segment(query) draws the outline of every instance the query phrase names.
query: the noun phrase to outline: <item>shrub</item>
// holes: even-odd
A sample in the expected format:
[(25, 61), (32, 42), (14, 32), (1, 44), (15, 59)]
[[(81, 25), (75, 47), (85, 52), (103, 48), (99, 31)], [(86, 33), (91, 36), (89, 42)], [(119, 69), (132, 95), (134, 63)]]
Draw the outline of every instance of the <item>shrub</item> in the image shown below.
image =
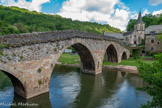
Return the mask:
[(43, 84), (42, 83), (42, 81), (40, 80), (38, 80), (39, 85)]
[(42, 70), (40, 67), (37, 71), (40, 73)]
[(141, 89), (143, 90), (147, 92), (147, 93), (153, 97), (152, 101), (147, 103), (147, 105), (142, 105), (142, 108), (151, 108), (149, 107), (157, 108), (161, 108), (162, 106), (162, 53), (160, 54), (155, 55), (155, 58), (158, 60), (152, 64), (148, 64), (141, 62), (140, 61), (140, 66), (138, 67), (140, 74), (140, 78), (141, 76), (143, 80), (147, 82), (148, 82), (148, 86), (147, 86)]

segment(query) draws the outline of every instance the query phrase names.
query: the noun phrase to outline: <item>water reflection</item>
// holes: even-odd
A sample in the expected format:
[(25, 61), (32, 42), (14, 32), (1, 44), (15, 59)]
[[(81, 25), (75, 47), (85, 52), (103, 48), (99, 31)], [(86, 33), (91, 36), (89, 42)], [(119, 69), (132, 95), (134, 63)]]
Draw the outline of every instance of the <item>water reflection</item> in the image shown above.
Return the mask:
[[(80, 81), (80, 76), (78, 72), (77, 74), (78, 69), (70, 67), (62, 66), (57, 66), (52, 75), (50, 83), (50, 98), (52, 105), (53, 108), (63, 108), (69, 106), (67, 107), (72, 107), (74, 101), (80, 91), (81, 82)], [(59, 71), (62, 70), (64, 71)]]
[[(144, 92), (136, 90), (136, 87), (141, 87), (146, 86), (146, 83), (142, 81), (142, 80), (138, 75), (132, 74), (127, 73), (119, 71), (108, 71), (107, 69), (103, 69), (103, 73), (95, 76), (91, 75), (84, 74), (80, 72), (80, 70), (81, 69), (64, 66), (58, 66), (60, 65), (56, 66), (53, 73), (51, 77), (50, 86), (50, 92), (31, 99), (30, 100), (26, 100), (18, 96), (17, 95), (13, 95), (13, 88), (8, 89), (4, 90), (0, 90), (0, 102), (4, 101), (5, 102), (11, 102), (12, 104), (12, 99), (13, 99), (13, 103), (27, 103), (31, 104), (33, 103), (40, 106), (34, 106), (37, 108), (91, 108), (127, 108), (131, 107), (132, 108), (136, 108), (140, 107), (140, 105), (145, 103), (149, 100), (151, 100), (151, 97)], [(31, 108), (31, 106), (26, 107), (24, 108)], [(2, 99), (4, 95), (5, 99)], [(20, 105), (19, 107), (15, 107), (17, 108), (21, 107)], [(14, 96), (14, 100), (13, 97)]]
[(49, 97), (49, 93), (45, 93), (45, 94), (35, 97), (31, 99), (27, 100), (15, 94), (14, 97), (13, 103), (14, 103), (12, 107), (10, 108), (23, 108), (21, 107), (26, 108), (32, 108), (30, 107), (39, 108), (52, 108)]

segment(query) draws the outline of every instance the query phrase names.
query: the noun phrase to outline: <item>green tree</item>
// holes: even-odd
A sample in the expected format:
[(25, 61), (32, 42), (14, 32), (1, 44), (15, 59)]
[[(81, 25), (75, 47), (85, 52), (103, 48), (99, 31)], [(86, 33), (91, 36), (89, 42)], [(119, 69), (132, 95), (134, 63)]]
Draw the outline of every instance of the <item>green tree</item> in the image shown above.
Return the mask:
[(141, 62), (139, 67), (138, 68), (138, 69), (140, 73), (140, 75), (144, 81), (148, 82), (148, 86), (147, 86), (141, 89), (143, 90), (147, 92), (147, 93), (153, 97), (152, 101), (147, 103), (147, 105), (142, 105), (142, 108), (161, 108), (162, 106), (162, 53), (160, 54), (159, 54), (155, 56), (157, 60), (157, 61), (152, 64), (148, 64)]
[(133, 19), (130, 19), (130, 20), (127, 26), (127, 31), (135, 30), (134, 29), (134, 25), (135, 25), (137, 20)]
[(26, 29), (28, 28), (24, 28), (26, 27), (21, 23), (15, 23), (14, 25), (18, 30), (19, 28), (20, 33), (25, 33), (30, 32)]

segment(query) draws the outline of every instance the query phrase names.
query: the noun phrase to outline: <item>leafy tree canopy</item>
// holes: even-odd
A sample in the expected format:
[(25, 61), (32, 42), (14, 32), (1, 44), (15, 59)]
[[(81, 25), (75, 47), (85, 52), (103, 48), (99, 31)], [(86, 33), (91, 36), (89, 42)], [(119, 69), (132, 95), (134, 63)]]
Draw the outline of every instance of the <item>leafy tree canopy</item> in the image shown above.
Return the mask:
[(162, 53), (160, 54), (159, 54), (155, 56), (157, 60), (157, 61), (152, 64), (148, 64), (141, 62), (139, 67), (138, 67), (140, 74), (140, 75), (144, 81), (148, 82), (148, 86), (144, 87), (142, 90), (146, 91), (147, 93), (153, 97), (152, 101), (147, 103), (147, 105), (143, 105), (142, 108), (162, 108)]
[(105, 24), (101, 24), (88, 22), (76, 21), (78, 20), (72, 21), (72, 19), (66, 18), (64, 18), (58, 15), (51, 15), (47, 14), (39, 13), (35, 11), (29, 11), (26, 9), (24, 9), (16, 7), (7, 7), (0, 5), (0, 35), (19, 33), (38, 32), (48, 31), (61, 30), (77, 30), (90, 32), (92, 33), (103, 34), (103, 32), (117, 32), (117, 33), (121, 32), (120, 30), (110, 26), (111, 25)]

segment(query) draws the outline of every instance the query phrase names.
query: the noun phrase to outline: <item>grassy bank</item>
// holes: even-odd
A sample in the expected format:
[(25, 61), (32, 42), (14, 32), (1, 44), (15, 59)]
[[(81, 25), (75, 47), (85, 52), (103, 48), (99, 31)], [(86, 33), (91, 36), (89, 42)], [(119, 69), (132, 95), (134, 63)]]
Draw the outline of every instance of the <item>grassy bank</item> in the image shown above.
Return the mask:
[(63, 53), (59, 59), (58, 61), (62, 63), (63, 64), (71, 64), (80, 63), (80, 59), (79, 55), (73, 55), (69, 53)]
[[(125, 65), (134, 66), (138, 66), (139, 65), (138, 62), (139, 60), (143, 60), (146, 64), (147, 63), (149, 63), (150, 64), (154, 62), (154, 60), (144, 60), (143, 59), (143, 58), (136, 59), (130, 58), (127, 60), (123, 60), (119, 63), (113, 63), (107, 62), (103, 62), (103, 65)], [(79, 59), (80, 61), (80, 59), (79, 55), (74, 55), (67, 53), (63, 53), (59, 59), (58, 61), (62, 63), (63, 64), (71, 64), (80, 63)]]
[(103, 65), (122, 65), (135, 66), (139, 66), (139, 65), (138, 61), (141, 60), (145, 61), (143, 62), (145, 63), (149, 63), (150, 64), (154, 62), (154, 60), (143, 60), (142, 58), (138, 59), (129, 58), (128, 60), (123, 60), (119, 63), (103, 62)]

